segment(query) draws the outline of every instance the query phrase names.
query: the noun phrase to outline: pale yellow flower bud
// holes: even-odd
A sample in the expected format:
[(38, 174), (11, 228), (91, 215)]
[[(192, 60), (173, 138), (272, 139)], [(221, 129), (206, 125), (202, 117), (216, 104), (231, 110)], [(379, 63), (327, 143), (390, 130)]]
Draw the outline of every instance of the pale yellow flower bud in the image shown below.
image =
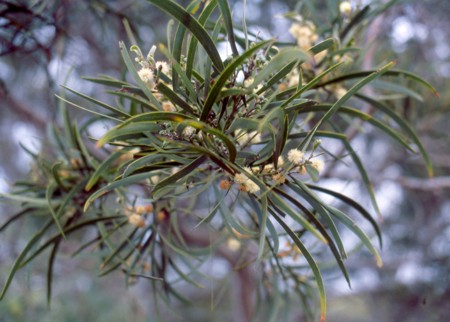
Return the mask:
[(340, 3), (339, 9), (341, 13), (342, 14), (347, 16), (351, 14), (352, 10), (352, 6), (350, 2), (348, 1), (344, 1)]
[(167, 112), (175, 112), (176, 110), (176, 109), (172, 102), (166, 101), (167, 102), (163, 102), (162, 105), (163, 110)]
[(241, 245), (240, 241), (234, 238), (228, 238), (227, 241), (227, 248), (234, 252), (238, 251), (240, 249)]
[(128, 219), (129, 223), (136, 226), (141, 228), (145, 227), (145, 223), (141, 216), (137, 214), (131, 214)]
[(219, 184), (220, 189), (224, 190), (228, 190), (230, 188), (231, 184), (229, 180), (223, 179), (225, 180), (221, 180)]

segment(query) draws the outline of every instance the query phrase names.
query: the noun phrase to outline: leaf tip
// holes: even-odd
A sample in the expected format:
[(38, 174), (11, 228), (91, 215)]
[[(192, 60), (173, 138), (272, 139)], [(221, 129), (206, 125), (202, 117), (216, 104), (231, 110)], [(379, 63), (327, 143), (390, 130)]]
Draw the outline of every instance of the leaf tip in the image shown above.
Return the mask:
[(378, 268), (382, 268), (383, 266), (383, 262), (380, 256), (378, 254), (375, 256), (376, 262), (376, 264)]
[(89, 207), (91, 203), (92, 202), (87, 201), (84, 206), (83, 208), (83, 212), (86, 212)]
[(96, 148), (100, 148), (103, 147), (104, 143), (102, 140), (101, 140), (97, 141), (97, 142), (95, 146)]

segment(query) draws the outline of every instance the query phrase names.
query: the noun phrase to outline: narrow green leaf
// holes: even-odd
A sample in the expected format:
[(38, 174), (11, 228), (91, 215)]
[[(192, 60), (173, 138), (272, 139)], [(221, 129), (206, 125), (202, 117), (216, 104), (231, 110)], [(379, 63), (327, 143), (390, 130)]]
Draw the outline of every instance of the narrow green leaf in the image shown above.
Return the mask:
[(256, 201), (254, 197), (250, 195), (253, 207), (252, 207), (256, 212), (258, 216), (259, 220), (259, 235), (258, 248), (257, 261), (260, 262), (264, 253), (264, 248), (266, 238), (266, 234), (267, 222), (269, 221), (268, 216), (268, 202), (267, 195), (262, 196), (259, 201)]
[(265, 65), (263, 69), (258, 72), (254, 77), (253, 83), (249, 86), (249, 90), (253, 90), (265, 80), (270, 77), (270, 75), (278, 73), (281, 70), (288, 64), (290, 64), (293, 62), (298, 63), (309, 59), (309, 55), (303, 51), (296, 47), (290, 47), (282, 49)]
[(278, 132), (277, 139), (275, 145), (274, 154), (273, 158), (274, 168), (278, 168), (278, 161), (279, 157), (282, 153), (287, 140), (287, 139), (289, 132), (289, 120), (288, 115), (285, 115)]
[(104, 85), (112, 87), (121, 88), (124, 86), (130, 85), (127, 82), (120, 80), (114, 78), (109, 76), (103, 76), (101, 77), (82, 77), (82, 79), (88, 80), (88, 81)]
[(59, 242), (56, 242), (53, 247), (50, 254), (48, 262), (47, 277), (47, 301), (48, 305), (50, 305), (52, 292), (52, 288), (53, 268), (54, 260), (55, 260), (58, 248), (60, 244)]
[(166, 121), (170, 121), (180, 123), (188, 119), (195, 119), (191, 116), (180, 113), (174, 112), (167, 112), (159, 111), (157, 112), (152, 112), (142, 113), (138, 115), (132, 117), (127, 120), (121, 124), (116, 127), (126, 126), (127, 124), (146, 121), (151, 122)]
[(98, 166), (98, 162), (91, 154), (88, 150), (82, 138), (76, 122), (74, 122), (73, 128), (74, 128), (73, 132), (76, 140), (75, 142), (77, 146), (76, 146), (79, 152), (80, 150), (80, 155), (83, 163), (84, 163), (87, 168), (96, 169)]
[[(59, 100), (58, 103), (59, 111), (61, 114), (63, 121), (63, 129), (65, 136), (65, 149), (62, 149), (62, 151), (73, 149), (75, 146), (75, 139), (73, 133), (73, 129), (71, 125), (70, 116), (66, 106), (66, 102), (62, 100)], [(65, 92), (61, 87), (59, 91), (61, 97), (65, 98)], [(68, 83), (67, 82), (67, 79), (65, 79), (64, 84)], [(67, 77), (68, 77), (70, 73), (68, 73)]]
[(309, 49), (310, 52), (315, 55), (321, 52), (326, 50), (331, 47), (335, 44), (335, 40), (332, 38), (328, 38), (318, 43)]
[(19, 219), (23, 216), (27, 214), (32, 213), (35, 209), (26, 207), (28, 208), (26, 208), (24, 209), (15, 214), (10, 216), (6, 221), (6, 222), (1, 225), (0, 226), (0, 233), (7, 228), (10, 224)]
[(298, 65), (298, 61), (295, 60), (287, 64), (282, 68), (272, 77), (266, 82), (264, 82), (262, 87), (256, 92), (258, 95), (264, 93), (265, 91), (273, 86), (283, 79)]
[(338, 192), (315, 185), (311, 184), (306, 184), (309, 188), (314, 190), (319, 191), (332, 196), (336, 198), (349, 205), (358, 211), (364, 218), (368, 220), (374, 229), (379, 241), (380, 247), (381, 249), (383, 244), (382, 241), (382, 235), (378, 224), (367, 210), (358, 203), (352, 199)]
[(308, 147), (311, 140), (314, 136), (315, 132), (319, 129), (319, 127), (334, 115), (341, 106), (357, 92), (363, 87), (380, 76), (388, 71), (396, 63), (392, 62), (387, 64), (378, 70), (370, 74), (358, 82), (349, 89), (346, 94), (342, 97), (335, 103), (332, 106), (322, 117), (316, 124), (302, 143), (302, 148), (305, 149)]
[(22, 262), (25, 258), (28, 253), (36, 244), (41, 238), (47, 229), (51, 226), (54, 221), (55, 220), (51, 219), (33, 236), (32, 236), (24, 248), (20, 253), (15, 260), (13, 265), (11, 268), (6, 281), (0, 294), (0, 300), (3, 299), (15, 275), (20, 268)]
[(409, 88), (398, 83), (390, 82), (383, 80), (377, 80), (372, 83), (372, 87), (375, 89), (380, 90), (394, 94), (399, 94), (403, 97), (410, 97), (415, 99), (418, 101), (423, 103), (423, 98), (420, 94), (413, 90)]
[[(385, 76), (404, 76), (407, 78), (411, 79), (425, 87), (429, 89), (434, 95), (439, 97), (439, 94), (435, 88), (429, 83), (422, 78), (417, 75), (413, 73), (401, 70), (389, 70), (384, 72)], [(364, 78), (378, 71), (371, 70), (369, 71), (364, 71), (351, 73), (343, 75), (337, 77), (324, 82), (317, 85), (317, 87), (323, 87), (330, 84), (337, 83), (352, 79), (359, 78)]]
[(133, 175), (113, 182), (103, 187), (92, 194), (86, 201), (84, 207), (84, 212), (86, 212), (90, 205), (98, 198), (108, 193), (117, 188), (128, 185), (137, 183), (149, 178), (149, 173), (141, 173), (139, 174)]
[(201, 121), (205, 121), (207, 118), (213, 106), (220, 94), (225, 84), (233, 73), (242, 66), (246, 59), (247, 59), (257, 51), (267, 45), (272, 41), (270, 40), (268, 41), (264, 41), (260, 43), (253, 46), (229, 63), (226, 67), (220, 74), (218, 78), (215, 82), (208, 95), (204, 104), (200, 118)]
[(370, 10), (370, 6), (366, 5), (359, 11), (357, 13), (348, 23), (345, 27), (340, 33), (339, 38), (344, 39), (347, 35), (353, 28), (354, 27), (359, 25), (364, 19), (368, 14)]
[[(184, 69), (180, 64), (172, 55), (163, 45), (160, 45), (159, 48), (162, 53), (167, 57), (170, 62), (172, 66), (172, 68), (181, 79), (185, 88), (186, 88), (188, 92), (191, 99), (191, 100), (195, 101), (198, 95), (191, 82), (190, 79)], [(175, 88), (177, 87), (172, 87)]]
[[(132, 240), (135, 234), (138, 232), (139, 228), (137, 227), (135, 228), (134, 228), (132, 232), (127, 234), (117, 247), (110, 245), (108, 246), (111, 246), (111, 251), (109, 255), (104, 259), (100, 265), (100, 269), (102, 270), (115, 258), (116, 258), (119, 253), (126, 248), (127, 245), (135, 249), (136, 245)], [(101, 230), (102, 239), (102, 243), (106, 243), (104, 242), (112, 235), (107, 231)], [(141, 237), (144, 237), (147, 232), (147, 230), (143, 230), (141, 233)]]
[[(388, 135), (407, 149), (412, 152), (416, 152), (401, 135), (390, 126), (382, 122), (375, 118), (371, 115), (350, 107), (341, 106), (337, 113), (349, 114), (354, 117), (357, 117), (364, 121), (368, 122), (382, 131)], [(313, 106), (306, 107), (298, 112), (300, 113), (305, 113), (323, 111), (328, 112), (332, 108), (332, 104), (317, 104)]]
[(410, 138), (417, 146), (424, 160), (429, 177), (433, 177), (433, 169), (432, 165), (431, 160), (425, 148), (416, 134), (412, 128), (407, 124), (403, 118), (396, 113), (390, 108), (381, 102), (369, 97), (362, 94), (356, 94), (356, 98), (357, 97), (370, 104), (382, 112), (386, 114), (391, 117)]
[[(97, 143), (97, 148), (102, 146), (116, 137), (127, 134), (134, 133), (144, 132), (147, 126), (147, 131), (151, 131), (155, 129), (151, 122), (166, 121), (171, 121), (179, 123), (191, 117), (180, 113), (172, 112), (148, 112), (146, 113), (142, 113), (130, 118), (126, 121), (119, 125), (112, 128), (102, 137), (101, 137)], [(127, 130), (123, 129), (124, 127), (132, 125), (130, 124), (134, 125)], [(137, 124), (142, 123), (144, 124)]]
[[(189, 44), (187, 55), (186, 70), (186, 74), (189, 80), (190, 79), (191, 79), (195, 58), (196, 48), (197, 50), (198, 41), (196, 38), (192, 38)], [(205, 23), (206, 23), (214, 9), (216, 8), (217, 4), (217, 0), (212, 0), (206, 5), (204, 9), (200, 15), (198, 20), (199, 22), (203, 27)]]
[(218, 0), (219, 5), (221, 10), (228, 36), (228, 41), (231, 47), (232, 52), (234, 57), (237, 57), (239, 54), (236, 44), (234, 33), (234, 29), (232, 19), (231, 13), (228, 0)]
[(371, 242), (367, 235), (366, 235), (352, 219), (345, 214), (339, 210), (333, 207), (327, 205), (326, 207), (330, 212), (332, 214), (337, 218), (359, 237), (360, 239), (367, 248), (375, 257), (377, 266), (380, 267), (383, 265), (382, 260), (378, 252)]
[(128, 99), (132, 102), (139, 104), (153, 111), (159, 111), (156, 107), (152, 105), (152, 103), (143, 97), (139, 95), (133, 94), (135, 93), (130, 93), (123, 91), (106, 91), (106, 93)]
[(117, 115), (125, 118), (129, 118), (130, 116), (129, 114), (119, 109), (107, 104), (97, 100), (87, 95), (83, 94), (68, 87), (63, 85), (60, 85), (64, 88), (74, 94), (78, 96), (95, 104), (96, 105), (106, 109), (112, 112)]
[(127, 49), (124, 43), (122, 41), (118, 43), (120, 44), (119, 45), (122, 57), (126, 65), (128, 70), (139, 87), (144, 93), (151, 102), (156, 106), (158, 110), (162, 110), (162, 107), (158, 100), (155, 97), (152, 92), (149, 88), (146, 83), (143, 82), (139, 76), (134, 63), (131, 58)]
[(326, 318), (326, 296), (325, 289), (321, 273), (317, 264), (314, 259), (311, 255), (308, 250), (298, 237), (284, 221), (273, 212), (273, 216), (275, 219), (282, 227), (291, 238), (300, 250), (302, 254), (305, 258), (313, 272), (318, 288), (320, 298), (321, 316), (321, 322), (324, 322)]
[(282, 107), (285, 107), (295, 99), (301, 96), (301, 94), (314, 87), (322, 79), (327, 75), (342, 65), (343, 64), (342, 62), (334, 65), (330, 67), (329, 68), (318, 75), (302, 87), (300, 82), (299, 84), (300, 88), (293, 94), (284, 102), (283, 101)]
[[(219, 208), (219, 207), (224, 201), (227, 195), (229, 190), (216, 202), (216, 203), (211, 209), (208, 214), (201, 219), (195, 226), (194, 229), (198, 228), (201, 225), (205, 222), (208, 223), (213, 219)], [(218, 189), (214, 186), (213, 185), (215, 194), (217, 197), (219, 194)]]
[(128, 124), (124, 127), (115, 127), (111, 129), (102, 137), (97, 141), (96, 147), (98, 148), (103, 146), (104, 144), (125, 138), (145, 138), (154, 133), (158, 133), (161, 129), (161, 127), (153, 122), (140, 122), (138, 123), (134, 123)]
[[(93, 225), (99, 222), (112, 220), (122, 218), (124, 217), (120, 215), (121, 216), (114, 216), (100, 217), (83, 221), (76, 224), (72, 226), (65, 228), (65, 235), (70, 235), (70, 234), (79, 230), (87, 226)], [(30, 262), (51, 245), (60, 240), (62, 235), (56, 234), (50, 238), (43, 244), (32, 254), (25, 260), (20, 263), (19, 268), (22, 268)]]
[(80, 109), (87, 112), (101, 117), (101, 118), (105, 118), (110, 119), (117, 122), (122, 122), (124, 121), (120, 119), (109, 115), (107, 114), (100, 113), (95, 111), (81, 106), (69, 101), (62, 97), (56, 94), (55, 93), (55, 97), (64, 102)]
[[(351, 288), (351, 284), (349, 275), (343, 261), (343, 257), (340, 251), (322, 223), (317, 219), (315, 214), (310, 211), (297, 200), (298, 199), (286, 192), (278, 190), (278, 192), (307, 215), (308, 219), (313, 223), (328, 242), (328, 246), (333, 254), (339, 267), (345, 278), (350, 288)], [(340, 247), (343, 249), (343, 246)]]
[(138, 169), (147, 164), (161, 160), (163, 156), (159, 153), (158, 152), (154, 152), (147, 155), (141, 157), (133, 161), (127, 165), (122, 174), (122, 178), (124, 178), (132, 174)]
[[(383, 218), (380, 211), (376, 200), (373, 186), (368, 175), (362, 162), (345, 135), (341, 133), (337, 133), (325, 131), (317, 131), (316, 136), (327, 137), (341, 140), (361, 175), (364, 184), (369, 193), (372, 203), (377, 214), (380, 219)], [(308, 137), (309, 133), (297, 133), (295, 134), (290, 134), (289, 137), (290, 138)]]
[(224, 143), (227, 148), (229, 154), (229, 158), (230, 162), (234, 162), (236, 158), (237, 152), (235, 144), (228, 136), (221, 131), (213, 128), (209, 126), (202, 122), (200, 122), (193, 120), (187, 120), (182, 123), (188, 125), (217, 137), (219, 139)]
[(194, 112), (190, 105), (184, 100), (186, 99), (181, 98), (173, 91), (167, 86), (163, 83), (162, 82), (157, 85), (157, 87), (158, 91), (164, 95), (167, 98), (175, 105), (179, 106), (182, 109), (189, 114), (194, 115)]
[(357, 167), (362, 177), (364, 183), (368, 192), (375, 210), (377, 214), (381, 221), (382, 217), (381, 212), (379, 208), (378, 203), (376, 199), (374, 189), (372, 184), (367, 173), (363, 164), (357, 154), (348, 140), (344, 140), (342, 141), (350, 155), (353, 161)]
[(186, 10), (176, 3), (170, 0), (147, 0), (170, 15), (186, 27), (199, 42), (203, 47), (209, 56), (211, 60), (215, 66), (219, 71), (222, 71), (224, 67), (222, 61), (215, 45), (213, 41), (207, 32), (199, 22), (190, 14)]
[(307, 230), (309, 231), (322, 242), (325, 244), (328, 244), (328, 242), (321, 233), (304, 218), (301, 214), (297, 213), (290, 207), (279, 197), (277, 193), (270, 191), (268, 195), (268, 199), (273, 207), (280, 213), (284, 213), (286, 214), (300, 224)]
[(200, 156), (184, 167), (182, 168), (177, 172), (166, 178), (162, 180), (157, 184), (155, 186), (152, 192), (153, 195), (157, 195), (160, 190), (166, 186), (174, 183), (190, 174), (200, 165), (206, 160), (206, 156)]
[(91, 176), (85, 187), (85, 191), (90, 191), (92, 188), (98, 181), (102, 175), (104, 178), (106, 172), (110, 169), (111, 165), (121, 156), (129, 150), (129, 148), (126, 148), (122, 150), (118, 150), (110, 154), (100, 165), (94, 172)]
[[(0, 193), (0, 198), (2, 198), (22, 203), (25, 203), (37, 206), (48, 206), (48, 201), (44, 198), (38, 198), (19, 195), (7, 193)], [(56, 205), (59, 201), (60, 200), (53, 200), (53, 203)]]
[(48, 206), (48, 208), (54, 220), (56, 225), (62, 236), (63, 236), (65, 240), (66, 238), (64, 231), (59, 221), (59, 218), (57, 217), (52, 204), (52, 197), (57, 188), (57, 186), (55, 182), (50, 182), (47, 187), (46, 192), (46, 198)]
[(287, 184), (291, 189), (297, 193), (307, 201), (320, 215), (325, 224), (330, 231), (333, 236), (342, 258), (346, 259), (347, 257), (343, 243), (339, 233), (336, 226), (334, 222), (326, 210), (325, 204), (309, 190), (305, 184), (299, 180), (292, 177), (293, 181), (295, 185), (288, 181)]

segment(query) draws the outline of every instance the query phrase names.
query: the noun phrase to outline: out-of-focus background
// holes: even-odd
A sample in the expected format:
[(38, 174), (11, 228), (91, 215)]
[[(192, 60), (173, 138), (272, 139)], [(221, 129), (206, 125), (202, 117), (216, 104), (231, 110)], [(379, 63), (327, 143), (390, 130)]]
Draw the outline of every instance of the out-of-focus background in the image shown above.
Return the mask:
[[(328, 321), (365, 322), (392, 321), (413, 322), (450, 320), (450, 109), (448, 104), (450, 95), (450, 6), (443, 0), (402, 1), (367, 27), (368, 58), (363, 62), (369, 67), (397, 58), (399, 67), (420, 75), (433, 84), (440, 93), (440, 99), (423, 91), (423, 101), (412, 99), (404, 103), (404, 117), (414, 125), (429, 153), (435, 168), (435, 178), (428, 179), (421, 160), (399, 148), (380, 133), (369, 129), (353, 139), (361, 158), (371, 160), (368, 169), (373, 180), (384, 217), (382, 228), (384, 239), (382, 254), (384, 266), (379, 270), (369, 257), (357, 253), (347, 260), (353, 287), (349, 289), (337, 268), (325, 274), (329, 302)], [(2, 0), (0, 8), (0, 192), (7, 192), (9, 184), (29, 174), (30, 160), (20, 145), (35, 152), (42, 148), (48, 123), (58, 120), (58, 102), (53, 94), (61, 92), (61, 83), (98, 98), (105, 97), (100, 88), (82, 80), (80, 76), (95, 76), (105, 74), (119, 77), (124, 70), (118, 47), (119, 40), (127, 40), (123, 20), (127, 19), (143, 49), (147, 50), (154, 44), (165, 41), (168, 18), (145, 1), (129, 0), (58, 0), (36, 1)], [(5, 299), (0, 304), (0, 321), (158, 321), (155, 302), (144, 282), (127, 289), (120, 274), (96, 279), (94, 272), (99, 262), (86, 253), (76, 258), (58, 258), (55, 268), (53, 302), (48, 310), (45, 294), (46, 281), (45, 256), (22, 270), (17, 276)], [(280, 16), (296, 7), (297, 0), (247, 0), (247, 19), (252, 28), (267, 37), (274, 36), (281, 40), (292, 40), (288, 32), (290, 22)], [(10, 227), (0, 234), (0, 284), (4, 282), (13, 260), (26, 242), (21, 238), (31, 234), (34, 222), (29, 220)], [(231, 301), (224, 296), (212, 313), (206, 306), (204, 310), (186, 307), (183, 316), (170, 316), (165, 321), (225, 321)], [(359, 186), (353, 183), (354, 176), (344, 173), (333, 174), (332, 184), (341, 186), (345, 193), (357, 196)], [(242, 17), (242, 1), (230, 1), (237, 19)], [(14, 209), (3, 206), (0, 216), (0, 224), (5, 221)], [(63, 244), (69, 252), (76, 247), (70, 241)], [(78, 111), (72, 111), (74, 117), (82, 117)], [(371, 1), (354, 1), (359, 4)]]

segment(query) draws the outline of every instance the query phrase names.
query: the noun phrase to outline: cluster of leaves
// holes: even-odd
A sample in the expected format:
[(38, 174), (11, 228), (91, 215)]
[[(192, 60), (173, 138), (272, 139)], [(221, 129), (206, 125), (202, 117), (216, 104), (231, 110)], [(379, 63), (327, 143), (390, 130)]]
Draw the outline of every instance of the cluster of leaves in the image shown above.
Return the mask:
[[(234, 26), (228, 2), (224, 0), (194, 1), (185, 8), (169, 0), (148, 0), (154, 5), (172, 16), (176, 24), (169, 24), (168, 48), (160, 44), (159, 48), (167, 62), (154, 61), (155, 47), (145, 57), (130, 33), (131, 55), (124, 43), (120, 43), (120, 49), (131, 81), (105, 76), (87, 79), (110, 87), (109, 94), (117, 99), (114, 106), (68, 88), (67, 92), (85, 101), (89, 105), (76, 104), (59, 95), (64, 127), (50, 126), (51, 154), (31, 154), (35, 162), (30, 180), (16, 183), (14, 192), (1, 197), (20, 202), (23, 209), (4, 224), (0, 231), (24, 215), (45, 217), (45, 223), (29, 241), (14, 263), (1, 294), (4, 296), (16, 272), (50, 247), (47, 298), (51, 297), (52, 267), (60, 245), (66, 238), (91, 235), (91, 240), (82, 242), (75, 255), (92, 246), (101, 259), (100, 276), (121, 269), (130, 283), (138, 277), (149, 278), (155, 290), (162, 288), (165, 295), (185, 300), (176, 287), (177, 283), (199, 284), (206, 260), (212, 256), (222, 256), (237, 270), (256, 263), (264, 286), (260, 289), (261, 301), (297, 291), (305, 302), (305, 310), (310, 308), (312, 285), (317, 285), (320, 297), (321, 319), (325, 320), (325, 289), (319, 266), (314, 258), (324, 246), (332, 253), (338, 266), (350, 284), (344, 261), (347, 257), (340, 230), (343, 225), (358, 237), (381, 265), (381, 259), (370, 239), (350, 215), (322, 200), (320, 194), (328, 195), (348, 205), (370, 223), (381, 244), (381, 235), (375, 219), (363, 206), (341, 193), (316, 184), (320, 177), (320, 154), (333, 154), (323, 147), (329, 142), (340, 142), (358, 170), (377, 211), (374, 192), (364, 166), (345, 134), (345, 129), (357, 119), (370, 123), (407, 149), (415, 152), (414, 145), (422, 155), (431, 175), (431, 166), (424, 148), (413, 130), (395, 111), (389, 100), (406, 95), (419, 95), (405, 85), (412, 81), (434, 90), (429, 84), (411, 73), (393, 69), (392, 62), (372, 71), (350, 70), (344, 60), (357, 58), (361, 52), (353, 45), (364, 21), (373, 17), (374, 12), (367, 6), (347, 17), (336, 12), (335, 23), (321, 31), (313, 45), (307, 49), (274, 40), (261, 41), (258, 35), (248, 31), (244, 22), (241, 29)], [(376, 80), (384, 90), (391, 88), (390, 96), (370, 97), (360, 93), (360, 89)], [(92, 115), (79, 126), (70, 120), (66, 103), (87, 111)], [(100, 139), (94, 139), (91, 129), (97, 124), (114, 124)], [(218, 47), (226, 42), (232, 55), (222, 61)], [(310, 22), (291, 17), (296, 25), (315, 31)], [(372, 116), (358, 107), (364, 104), (372, 106), (377, 112)], [(397, 78), (395, 86), (379, 79)]]

